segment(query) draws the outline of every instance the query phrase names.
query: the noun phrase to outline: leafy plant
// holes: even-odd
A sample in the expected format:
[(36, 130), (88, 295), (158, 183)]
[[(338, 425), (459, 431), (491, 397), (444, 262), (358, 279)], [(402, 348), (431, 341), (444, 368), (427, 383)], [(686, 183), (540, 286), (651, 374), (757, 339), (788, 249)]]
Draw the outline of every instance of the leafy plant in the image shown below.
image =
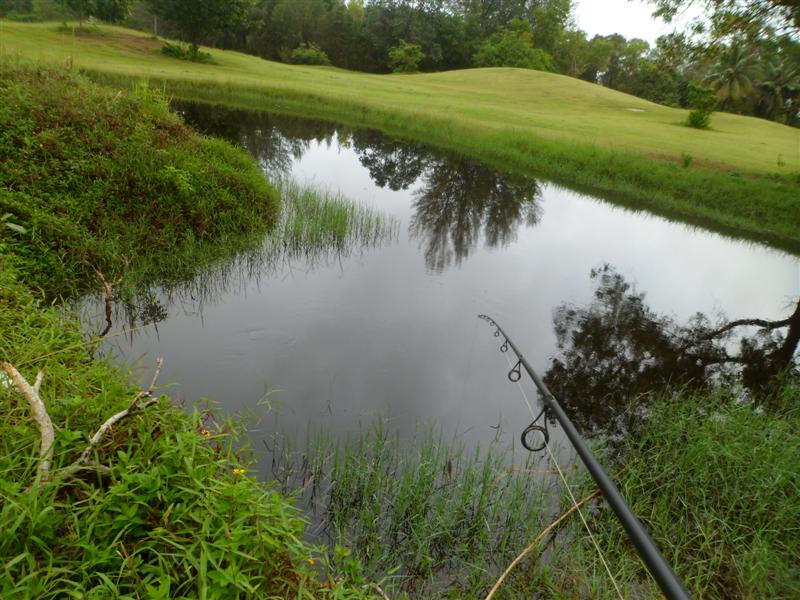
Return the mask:
[(184, 45), (180, 43), (175, 43), (165, 42), (161, 49), (162, 54), (175, 58), (188, 61), (208, 64), (213, 63), (213, 58), (210, 53), (200, 51), (198, 47), (189, 45)]

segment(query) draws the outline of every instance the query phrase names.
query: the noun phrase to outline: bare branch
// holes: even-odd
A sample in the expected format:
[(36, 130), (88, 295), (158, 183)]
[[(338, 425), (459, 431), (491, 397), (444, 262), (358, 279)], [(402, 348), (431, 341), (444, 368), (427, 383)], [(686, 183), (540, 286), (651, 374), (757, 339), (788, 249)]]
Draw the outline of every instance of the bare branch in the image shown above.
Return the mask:
[(14, 384), (18, 391), (24, 395), (28, 401), (35, 420), (39, 427), (41, 437), (39, 456), (41, 461), (37, 469), (37, 480), (40, 484), (48, 479), (52, 460), (54, 440), (54, 430), (52, 422), (44, 404), (38, 393), (45, 373), (40, 370), (37, 376), (34, 386), (30, 385), (26, 379), (21, 375), (13, 365), (7, 362), (2, 362), (0, 364)]
[(128, 408), (113, 415), (104, 422), (90, 439), (89, 443), (77, 460), (70, 465), (58, 471), (59, 478), (67, 478), (73, 476), (78, 471), (85, 468), (93, 451), (115, 424), (122, 420), (147, 408), (157, 402), (159, 398), (152, 396), (163, 365), (163, 358), (159, 357), (156, 362), (156, 366), (154, 374), (148, 389), (138, 392)]
[(778, 321), (769, 321), (761, 319), (741, 319), (733, 321), (718, 329), (702, 336), (700, 340), (709, 340), (717, 337), (735, 328), (745, 326), (755, 326), (764, 329), (773, 330), (791, 325), (791, 319), (786, 319)]
[(38, 394), (43, 381), (44, 375), (44, 370), (40, 369), (37, 375), (35, 382), (33, 386), (33, 390)]

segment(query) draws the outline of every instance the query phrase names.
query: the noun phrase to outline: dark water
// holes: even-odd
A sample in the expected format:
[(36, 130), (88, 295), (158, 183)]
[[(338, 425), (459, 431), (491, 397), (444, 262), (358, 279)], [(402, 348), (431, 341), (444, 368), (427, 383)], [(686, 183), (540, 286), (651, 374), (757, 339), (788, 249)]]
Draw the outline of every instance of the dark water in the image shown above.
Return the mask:
[[(330, 188), (400, 220), (400, 238), (324, 260), (297, 258), (277, 264), (235, 262), (179, 292), (162, 292), (151, 298), (160, 322), (112, 339), (119, 355), (151, 364), (157, 355), (165, 358), (164, 380), (174, 382), (172, 394), (186, 399), (215, 398), (226, 411), (247, 411), (262, 420), (254, 438), (267, 437), (277, 417), (283, 429), (304, 433), (307, 427), (342, 435), (381, 417), (402, 435), (410, 435), (419, 421), (434, 421), (469, 443), (514, 440), (531, 418), (517, 388), (506, 380), (508, 365), (487, 325), (476, 318), (480, 312), (493, 316), (524, 351), (534, 367), (545, 371), (557, 350), (553, 314), (566, 303), (580, 306), (591, 302), (596, 284), (589, 271), (607, 263), (645, 295), (650, 308), (682, 322), (700, 310), (711, 316), (785, 318), (800, 291), (800, 260), (792, 255), (613, 205), (545, 182), (490, 170), (474, 161), (368, 131), (355, 131), (322, 122), (196, 105), (180, 105), (189, 124), (241, 144), (256, 157), (268, 173), (286, 172), (298, 180)], [(102, 312), (90, 303), (88, 312)]]

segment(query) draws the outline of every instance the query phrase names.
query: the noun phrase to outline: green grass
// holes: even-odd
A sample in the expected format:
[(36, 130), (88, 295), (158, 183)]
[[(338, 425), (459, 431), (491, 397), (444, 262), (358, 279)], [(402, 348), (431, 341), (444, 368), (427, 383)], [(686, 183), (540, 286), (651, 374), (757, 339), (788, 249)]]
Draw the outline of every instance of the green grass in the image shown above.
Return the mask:
[[(286, 491), (300, 491), (304, 505), (319, 512), (317, 529), (330, 538), (330, 545), (347, 544), (372, 577), (385, 577), (384, 587), (394, 595), (431, 598), (483, 598), (504, 568), (538, 533), (570, 505), (556, 476), (542, 454), (517, 457), (516, 469), (502, 448), (491, 447), (467, 455), (459, 443), (425, 428), (412, 443), (402, 443), (379, 424), (339, 444), (324, 435), (310, 436), (305, 448), (276, 445), (272, 469)], [(800, 552), (800, 448), (796, 442), (800, 431), (800, 387), (789, 381), (780, 400), (769, 409), (737, 402), (735, 388), (722, 387), (715, 394), (655, 396), (650, 417), (638, 421), (622, 445), (603, 459), (620, 490), (695, 598), (795, 598), (800, 584), (797, 559)], [(577, 514), (555, 536), (530, 555), (501, 586), (498, 598), (619, 598)], [(600, 499), (589, 503), (583, 510), (625, 598), (660, 599), (661, 595), (609, 506)], [(578, 499), (596, 488), (583, 467), (567, 472)]]
[[(800, 388), (792, 382), (785, 386), (779, 407), (764, 411), (755, 404), (739, 405), (729, 390), (698, 396), (682, 394), (657, 402), (650, 418), (638, 424), (627, 438), (618, 454), (619, 467), (612, 473), (620, 489), (695, 598), (796, 598), (800, 585), (798, 562), (800, 553), (800, 447), (797, 442), (800, 431)], [(626, 581), (640, 579), (642, 590), (650, 590), (642, 597), (657, 597), (653, 583), (642, 576), (643, 566), (610, 510), (605, 508), (593, 522), (612, 568)], [(616, 598), (589, 541), (576, 529), (578, 551), (562, 560), (561, 580), (584, 582), (577, 587), (594, 588), (589, 597)], [(586, 573), (597, 573), (596, 577), (586, 579)]]
[[(4, 57), (0, 63), (0, 359), (14, 365), (30, 382), (41, 368), (46, 375), (40, 393), (55, 428), (53, 472), (71, 464), (86, 446), (89, 437), (112, 414), (131, 405), (136, 393), (131, 372), (92, 357), (94, 346), (84, 340), (79, 323), (60, 307), (42, 301), (82, 292), (96, 282), (95, 267), (110, 278), (120, 274), (130, 283), (174, 281), (252, 241), (258, 242), (278, 216), (277, 195), (251, 157), (224, 142), (196, 135), (168, 111), (163, 98), (142, 86), (130, 94), (116, 94), (70, 71), (31, 67)], [(114, 426), (91, 455), (107, 472), (89, 470), (69, 479), (54, 477), (35, 484), (39, 455), (39, 432), (24, 398), (4, 376), (0, 380), (0, 560), (0, 598), (317, 598), (358, 599), (375, 596), (353, 560), (337, 570), (324, 552), (301, 541), (306, 521), (285, 497), (245, 472), (251, 460), (235, 423), (218, 421), (211, 411), (186, 410), (163, 397), (156, 405)]]
[(394, 219), (385, 216), (367, 207), (355, 203), (339, 194), (321, 188), (304, 185), (285, 179), (275, 182), (282, 199), (280, 218), (275, 228), (268, 237), (266, 254), (277, 258), (286, 252), (291, 256), (304, 256), (312, 259), (333, 253), (337, 255), (348, 255), (354, 248), (363, 248), (377, 245), (387, 240), (397, 239), (400, 224)]
[[(161, 41), (122, 28), (101, 28), (102, 36), (59, 34), (51, 24), (25, 24), (1, 22), (0, 52), (37, 60), (73, 64), (101, 80), (118, 84), (146, 77), (154, 85), (164, 85), (169, 93), (192, 99), (223, 102), (244, 107), (281, 110), (336, 119), (356, 125), (367, 125), (471, 154), (495, 166), (541, 176), (626, 204), (796, 250), (800, 249), (800, 134), (797, 130), (763, 120), (722, 113), (714, 114), (711, 131), (698, 131), (682, 125), (688, 112), (658, 105), (582, 81), (548, 73), (513, 69), (489, 69), (398, 76), (355, 73), (334, 68), (284, 65), (233, 52), (211, 50), (215, 65), (192, 64), (160, 55)], [(692, 156), (691, 167), (684, 167), (682, 156)]]
[[(0, 519), (0, 597), (7, 598), (286, 598), (363, 598), (370, 595), (355, 569), (335, 580), (331, 569), (323, 587), (313, 563), (326, 564), (325, 553), (301, 541), (306, 521), (277, 490), (233, 469), (247, 469), (249, 457), (237, 435), (238, 425), (215, 419), (212, 411), (185, 412), (164, 397), (158, 404), (116, 426), (95, 451), (95, 460), (111, 468), (109, 475), (88, 472), (76, 479), (55, 481), (32, 487), (38, 460), (39, 433), (23, 397), (10, 386), (0, 385)], [(78, 322), (65, 317), (58, 308), (43, 307), (23, 284), (0, 252), (0, 356), (14, 364), (32, 382), (38, 368), (46, 372), (41, 394), (56, 428), (53, 470), (70, 464), (84, 448), (88, 438), (107, 417), (130, 405), (136, 391), (129, 375), (106, 362), (89, 360)]]
[[(369, 577), (384, 580), (384, 589), (392, 596), (406, 594), (421, 598), (483, 598), (503, 569), (559, 510), (550, 488), (553, 478), (539, 457), (525, 455), (513, 469), (513, 456), (495, 446), (468, 452), (455, 440), (446, 439), (430, 427), (420, 427), (415, 441), (402, 443), (379, 423), (340, 445), (323, 433), (310, 436), (304, 449), (294, 449), (289, 441), (277, 445), (273, 471), (287, 493), (301, 493), (308, 508), (318, 511), (319, 525), (332, 546), (347, 545), (364, 566)], [(505, 591), (526, 598), (537, 581), (521, 570), (508, 580)]]

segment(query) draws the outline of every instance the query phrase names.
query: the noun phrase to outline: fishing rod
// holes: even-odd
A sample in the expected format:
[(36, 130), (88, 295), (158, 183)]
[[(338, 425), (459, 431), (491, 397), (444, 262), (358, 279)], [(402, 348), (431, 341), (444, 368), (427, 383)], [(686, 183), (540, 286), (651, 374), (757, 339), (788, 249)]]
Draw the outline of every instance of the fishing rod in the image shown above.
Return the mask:
[[(507, 376), (513, 382), (519, 382), (522, 376), (521, 368), (524, 368), (543, 397), (545, 406), (531, 424), (524, 430), (521, 440), (524, 447), (531, 451), (537, 451), (545, 448), (549, 440), (547, 429), (547, 418), (552, 415), (557, 419), (582, 461), (626, 531), (634, 546), (663, 593), (668, 600), (688, 600), (690, 595), (642, 524), (632, 511), (614, 483), (588, 448), (555, 397), (540, 378), (508, 335), (491, 317), (482, 314), (478, 316), (495, 328), (494, 337), (503, 337), (504, 341), (500, 349), (502, 353), (512, 349), (518, 360)], [(542, 435), (543, 441), (540, 446), (533, 445), (530, 438), (531, 434), (536, 432)], [(543, 417), (543, 423), (539, 426), (538, 421)]]

